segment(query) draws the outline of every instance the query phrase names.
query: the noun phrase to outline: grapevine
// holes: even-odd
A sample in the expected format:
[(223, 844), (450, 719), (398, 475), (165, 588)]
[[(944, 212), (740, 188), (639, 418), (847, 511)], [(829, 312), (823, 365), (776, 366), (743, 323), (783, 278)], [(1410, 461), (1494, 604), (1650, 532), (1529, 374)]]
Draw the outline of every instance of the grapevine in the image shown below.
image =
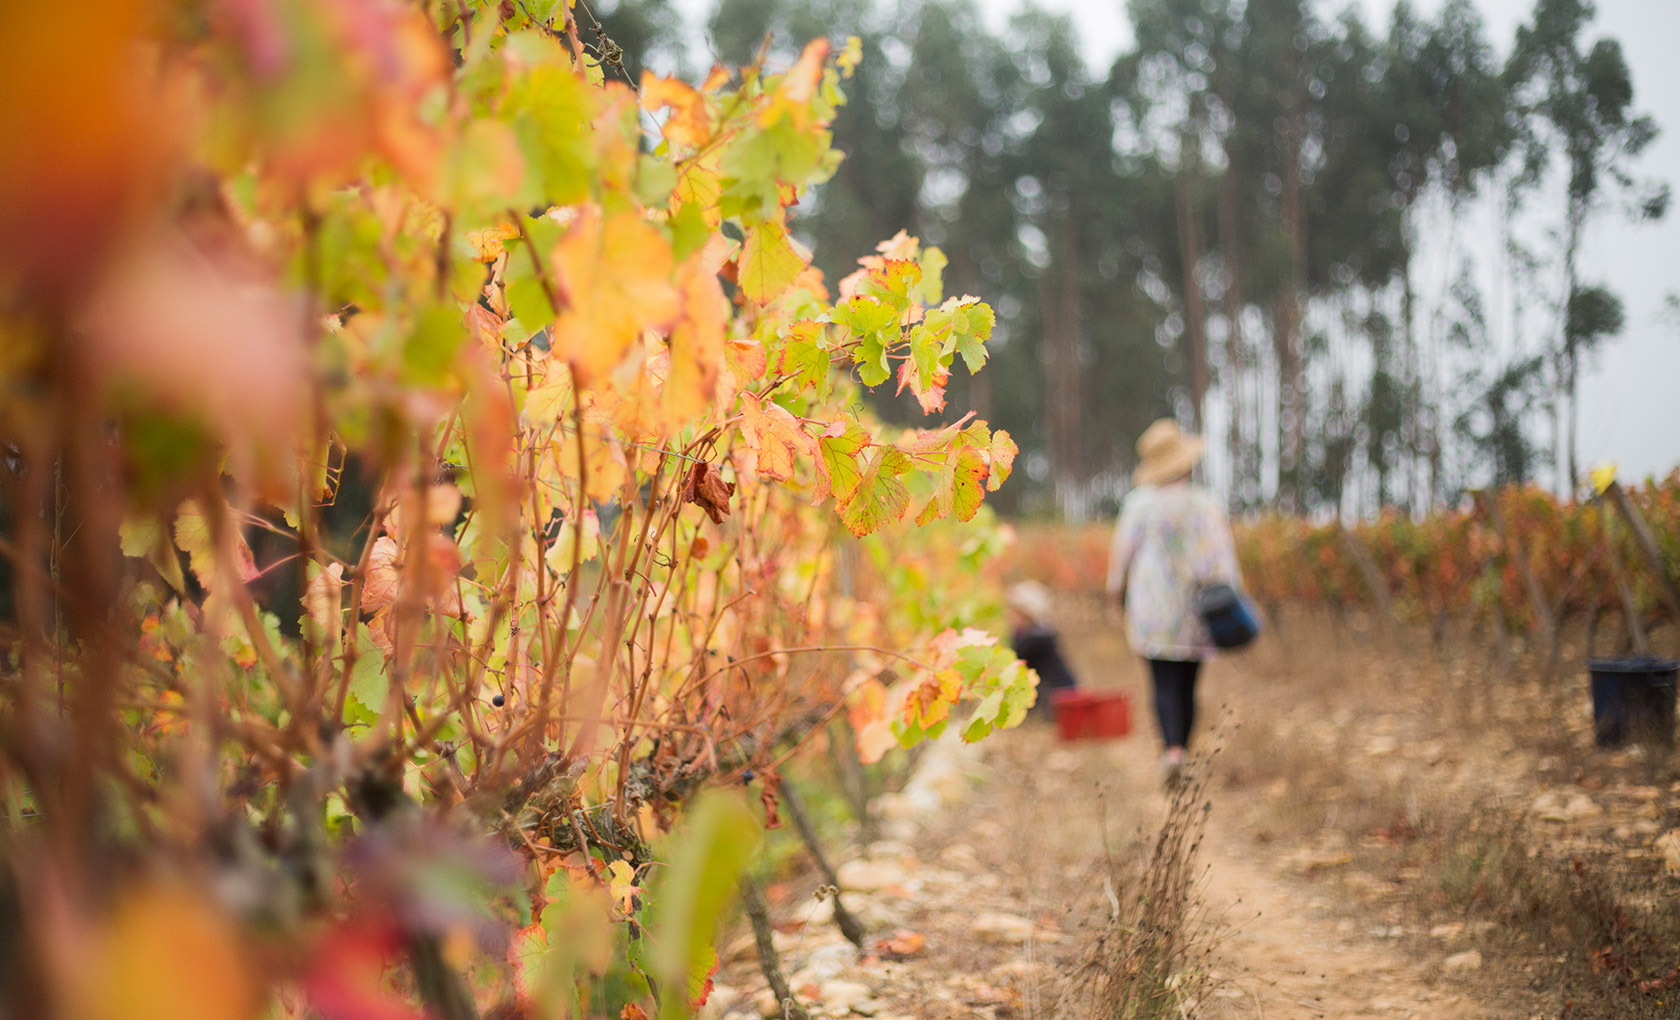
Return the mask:
[[(804, 739), (845, 713), (867, 761), (956, 725), (969, 741), (1021, 721), (1035, 680), (989, 633), (994, 606), (953, 580), (990, 550), (981, 503), (1009, 477), (1016, 445), (971, 416), (929, 430), (889, 430), (861, 411), (860, 388), (892, 382), (937, 413), (950, 372), (983, 368), (994, 315), (978, 298), (943, 294), (941, 252), (901, 232), (841, 281), (825, 281), (796, 237), (799, 200), (838, 163), (828, 129), (859, 51), (813, 41), (790, 67), (715, 68), (699, 85), (648, 74), (632, 89), (587, 57), (568, 4), (297, 2), (217, 7), (203, 25), (32, 16), (18, 29), (33, 47), (111, 54), (89, 85), (90, 144), (42, 148), (47, 172), (6, 182), (6, 231), (65, 204), (64, 181), (95, 181), (103, 215), (55, 244), (23, 247), (4, 279), (3, 430), (13, 459), (8, 555), (20, 597), (0, 759), (17, 872), (42, 888), (79, 891), (67, 912), (25, 897), (19, 922), (42, 942), (42, 1012), (95, 1015), (121, 1001), (168, 1005), (210, 952), (223, 984), (197, 991), (217, 1014), (412, 1015), (410, 1001), (451, 1019), (509, 1000), (548, 1016), (586, 1012), (591, 979), (628, 967), (669, 1016), (704, 1000), (719, 899), (773, 813), (777, 771)], [(701, 797), (708, 786), (766, 790), (762, 812), (738, 793)], [(118, 976), (79, 989), (61, 976), (86, 970)]]

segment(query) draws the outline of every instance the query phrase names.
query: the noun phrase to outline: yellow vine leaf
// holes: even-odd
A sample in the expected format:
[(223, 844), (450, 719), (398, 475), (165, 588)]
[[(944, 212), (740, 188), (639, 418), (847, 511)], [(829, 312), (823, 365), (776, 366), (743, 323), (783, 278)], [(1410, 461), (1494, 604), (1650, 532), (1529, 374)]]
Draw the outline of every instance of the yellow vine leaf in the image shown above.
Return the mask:
[(577, 436), (571, 429), (556, 432), (552, 445), (552, 466), (561, 478), (574, 483), (581, 477), (586, 481), (584, 497), (602, 502), (616, 496), (628, 475), (628, 468), (621, 449), (603, 430), (601, 421), (586, 413), (582, 461), (580, 466)]
[(810, 124), (813, 116), (812, 101), (822, 80), (825, 60), (831, 45), (827, 38), (819, 37), (807, 43), (798, 61), (779, 79), (769, 102), (759, 110), (757, 115), (760, 126), (769, 128), (785, 112), (796, 127), (803, 128)]
[(699, 149), (711, 138), (710, 118), (703, 93), (687, 83), (674, 77), (663, 78), (644, 70), (642, 81), (641, 100), (644, 109), (653, 112), (665, 106), (671, 111), (662, 126), (662, 135), (673, 144)]
[(861, 537), (902, 518), (909, 505), (909, 492), (899, 478), (914, 467), (909, 457), (895, 447), (883, 446), (861, 475), (852, 495), (840, 508), (842, 522), (856, 535)]
[(783, 223), (775, 220), (766, 220), (749, 231), (741, 253), (738, 268), (738, 279), (744, 293), (757, 304), (766, 304), (781, 294), (794, 280), (805, 267), (806, 261), (794, 246)]
[(859, 455), (870, 443), (869, 433), (851, 417), (843, 417), (831, 423), (818, 437), (819, 456), (817, 460), (818, 474), (813, 503), (821, 503), (832, 492), (837, 501), (844, 503), (852, 498), (862, 477), (862, 469), (859, 464)]
[(977, 513), (984, 496), (986, 482), (990, 470), (980, 451), (968, 446), (958, 446), (949, 452), (939, 477), (938, 489), (917, 518), (917, 525), (924, 525), (937, 518), (955, 516), (959, 521), (968, 522)]
[(635, 899), (642, 889), (634, 883), (635, 869), (626, 861), (613, 861), (607, 868), (608, 887), (609, 893), (619, 911), (626, 915), (635, 914)]
[(729, 313), (728, 301), (714, 271), (709, 269), (703, 255), (697, 253), (678, 267), (676, 276), (682, 307), (681, 314), (670, 334), (668, 361), (660, 394), (660, 409), (667, 431), (673, 431), (705, 411), (715, 395), (725, 349), (725, 328)]
[(756, 455), (755, 466), (756, 473), (766, 478), (789, 479), (793, 474), (796, 454), (816, 457), (818, 443), (787, 410), (773, 403), (766, 403), (749, 391), (741, 393), (742, 431), (749, 449)]
[(924, 730), (936, 725), (945, 719), (960, 696), (962, 687), (961, 676), (953, 669), (945, 669), (926, 675), (909, 693), (904, 706), (905, 723), (919, 726)]
[[(189, 567), (202, 586), (209, 592), (220, 588), (223, 578), (218, 576), (217, 565), (218, 557), (210, 523), (196, 502), (189, 501), (178, 507), (174, 530), (175, 544), (189, 556)], [(231, 536), (232, 576), (228, 579), (249, 582), (259, 575), (250, 548), (243, 537), (236, 532)], [(222, 511), (228, 521), (232, 519), (232, 509), (224, 507)]]
[(679, 296), (671, 281), (673, 262), (670, 245), (657, 228), (633, 210), (604, 214), (593, 207), (585, 207), (551, 254), (562, 310), (554, 325), (551, 357), (570, 365), (578, 387), (597, 385), (618, 366), (646, 328), (665, 329), (680, 311)]
[(493, 262), (505, 252), (504, 242), (519, 237), (518, 226), (510, 221), (504, 221), (490, 227), (467, 232), (467, 238), (474, 250), (476, 261), (488, 263)]
[(990, 447), (988, 453), (991, 471), (987, 481), (987, 491), (996, 491), (1010, 475), (1014, 459), (1018, 452), (1018, 448), (1006, 430), (999, 429), (992, 434)]

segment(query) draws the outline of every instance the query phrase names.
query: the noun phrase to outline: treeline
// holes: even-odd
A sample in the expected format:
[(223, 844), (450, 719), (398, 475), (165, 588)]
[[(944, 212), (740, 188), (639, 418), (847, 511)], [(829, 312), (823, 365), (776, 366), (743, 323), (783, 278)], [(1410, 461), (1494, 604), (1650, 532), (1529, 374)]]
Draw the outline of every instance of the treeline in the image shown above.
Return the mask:
[[(1450, 0), (1431, 18), (1400, 2), (1386, 27), (1303, 0), (1131, 0), (1135, 47), (1098, 72), (1083, 61), (1073, 21), (1029, 7), (994, 34), (969, 0), (893, 4), (856, 0), (722, 0), (707, 25), (711, 59), (742, 65), (764, 46), (790, 55), (810, 36), (861, 37), (864, 56), (833, 131), (847, 158), (803, 210), (798, 224), (831, 280), (847, 274), (854, 253), (902, 227), (945, 250), (947, 290), (985, 296), (999, 311), (994, 374), (951, 382), (948, 417), (974, 410), (1022, 439), (1026, 484), (1003, 494), (1024, 509), (1056, 508), (1075, 517), (1107, 508), (1131, 464), (1132, 442), (1149, 420), (1167, 413), (1207, 431), (1235, 509), (1370, 511), (1391, 504), (1422, 510), (1476, 487), (1558, 478), (1573, 489), (1581, 470), (1575, 450), (1576, 392), (1583, 356), (1623, 328), (1621, 300), (1580, 263), (1584, 228), (1598, 215), (1653, 219), (1666, 212), (1667, 186), (1637, 177), (1637, 158), (1658, 129), (1635, 109), (1632, 78), (1615, 39), (1592, 39), (1593, 6), (1584, 0), (1540, 0), (1514, 39), (1495, 47), (1470, 0)], [(1441, 296), (1419, 295), (1419, 231), (1442, 225), (1469, 241), (1464, 212), (1482, 196), (1501, 204), (1503, 285), (1496, 301), (1477, 283), (1476, 246), (1450, 239), (1453, 284)], [(603, 20), (604, 33), (626, 48), (629, 73), (651, 54), (694, 56), (664, 0), (628, 0)], [(889, 417), (920, 418), (913, 402), (883, 386), (875, 396)], [(1542, 217), (1545, 240), (1530, 245), (1515, 224)]]

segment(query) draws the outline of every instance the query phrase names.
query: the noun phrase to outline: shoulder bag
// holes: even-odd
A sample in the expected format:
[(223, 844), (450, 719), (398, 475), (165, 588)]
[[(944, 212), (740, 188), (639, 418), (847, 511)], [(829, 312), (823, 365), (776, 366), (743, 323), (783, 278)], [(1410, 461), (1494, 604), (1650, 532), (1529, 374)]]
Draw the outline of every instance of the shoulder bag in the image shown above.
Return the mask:
[(1248, 599), (1233, 586), (1223, 583), (1213, 583), (1200, 586), (1193, 597), (1193, 608), (1206, 624), (1214, 645), (1222, 649), (1233, 649), (1246, 646), (1256, 639), (1260, 631), (1259, 621)]

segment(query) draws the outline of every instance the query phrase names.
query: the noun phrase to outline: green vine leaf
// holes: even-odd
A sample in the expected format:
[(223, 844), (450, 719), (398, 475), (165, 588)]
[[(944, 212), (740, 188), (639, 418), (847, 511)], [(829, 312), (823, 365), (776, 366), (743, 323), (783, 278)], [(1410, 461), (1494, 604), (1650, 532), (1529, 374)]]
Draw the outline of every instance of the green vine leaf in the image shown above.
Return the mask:
[(909, 457), (895, 447), (883, 446), (862, 473), (851, 497), (841, 506), (840, 515), (843, 523), (852, 533), (861, 537), (900, 520), (908, 508), (910, 493), (898, 477), (911, 470), (913, 465)]

